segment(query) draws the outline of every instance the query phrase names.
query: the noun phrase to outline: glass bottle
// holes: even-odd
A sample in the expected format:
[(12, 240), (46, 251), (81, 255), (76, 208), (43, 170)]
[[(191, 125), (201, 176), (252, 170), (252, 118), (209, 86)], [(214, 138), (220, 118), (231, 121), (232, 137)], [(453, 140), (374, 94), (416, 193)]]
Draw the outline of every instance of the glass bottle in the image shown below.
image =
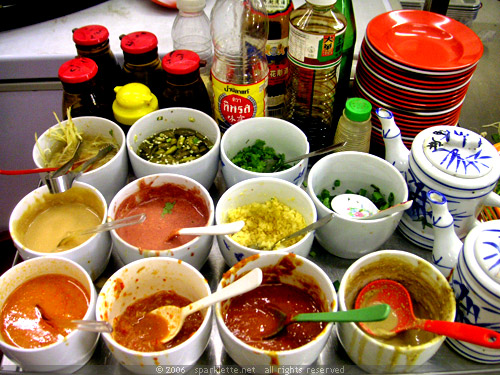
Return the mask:
[(347, 141), (346, 145), (336, 150), (335, 152), (344, 151), (357, 151), (369, 153), (370, 148), (370, 141), (372, 128), (371, 121), (371, 115), (372, 105), (366, 99), (354, 97), (356, 98), (349, 98), (346, 102), (345, 108), (342, 115), (339, 120), (335, 134), (334, 140), (334, 144)]
[(71, 108), (71, 117), (88, 116), (93, 116), (102, 117), (113, 120), (111, 106), (104, 99), (104, 94), (101, 87), (96, 84), (96, 76), (98, 72), (97, 64), (91, 59), (82, 57), (77, 57), (66, 62), (61, 65), (58, 71), (58, 76), (63, 86), (62, 109), (62, 117), (65, 121), (68, 118), (67, 113), (68, 108)]
[(166, 82), (165, 89), (162, 96), (159, 98), (160, 104), (160, 108), (175, 107), (187, 107), (197, 109), (212, 117), (212, 107), (209, 95), (203, 82), (200, 75), (200, 57), (195, 52), (188, 50), (177, 50), (169, 53), (162, 58), (162, 65), (165, 72)]
[(346, 18), (334, 8), (336, 0), (306, 0), (306, 3), (293, 11), (290, 16), (290, 28), (288, 57), (290, 61), (290, 67), (285, 98), (285, 119), (293, 123), (305, 132), (312, 151), (331, 145), (333, 140), (332, 121), (334, 102), (342, 51), (346, 22)]
[(217, 0), (211, 12), (211, 29), (214, 48), (214, 56), (211, 74), (214, 97), (214, 117), (223, 132), (233, 124), (247, 118), (267, 116), (267, 106), (268, 66), (265, 51), (269, 25), (266, 8), (263, 0)]
[(290, 13), (294, 8), (292, 0), (265, 0), (266, 7), (269, 19), (269, 34), (266, 46), (266, 53), (269, 69), (269, 78), (267, 94), (268, 94), (268, 115), (272, 117), (283, 118), (285, 92), (286, 88), (286, 79), (288, 75), (289, 64), (287, 58), (289, 27), (289, 21)]
[(161, 61), (158, 54), (158, 39), (153, 33), (145, 31), (139, 31), (120, 36), (121, 42), (121, 49), (123, 50), (124, 62), (122, 70), (122, 77), (121, 81), (122, 85), (133, 82), (141, 83), (149, 87), (155, 96), (158, 97), (162, 95), (164, 87), (164, 73), (161, 65)]

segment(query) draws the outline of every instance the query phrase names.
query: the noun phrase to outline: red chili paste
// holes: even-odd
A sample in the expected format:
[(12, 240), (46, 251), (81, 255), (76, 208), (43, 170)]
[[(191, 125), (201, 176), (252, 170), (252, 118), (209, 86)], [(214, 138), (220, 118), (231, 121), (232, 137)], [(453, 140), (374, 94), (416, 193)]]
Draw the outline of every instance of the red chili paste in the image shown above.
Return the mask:
[(141, 299), (128, 306), (124, 312), (115, 319), (113, 327), (113, 338), (120, 344), (132, 350), (144, 352), (151, 352), (162, 351), (176, 346), (185, 341), (194, 334), (201, 325), (203, 321), (202, 313), (198, 312), (189, 315), (186, 319), (180, 331), (171, 341), (164, 343), (160, 341), (169, 330), (162, 318), (155, 314), (147, 314), (152, 310), (165, 305), (171, 305), (183, 307), (193, 302), (188, 299), (171, 291), (160, 291), (150, 296)]
[(118, 235), (125, 241), (132, 245), (142, 249), (155, 250), (163, 250), (178, 247), (192, 240), (196, 236), (184, 235), (171, 236), (172, 233), (181, 228), (206, 226), (209, 216), (209, 210), (197, 189), (187, 189), (182, 186), (170, 183), (154, 187), (141, 181), (139, 191), (126, 198), (120, 205), (116, 212), (116, 219), (144, 213), (148, 216), (143, 223), (117, 229)]

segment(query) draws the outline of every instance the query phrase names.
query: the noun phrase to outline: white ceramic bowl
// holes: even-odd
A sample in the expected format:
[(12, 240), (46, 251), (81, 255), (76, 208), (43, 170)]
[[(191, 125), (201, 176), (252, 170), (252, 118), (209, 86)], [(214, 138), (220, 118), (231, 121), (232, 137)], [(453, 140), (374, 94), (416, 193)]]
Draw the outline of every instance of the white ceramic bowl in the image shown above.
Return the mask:
[[(371, 183), (378, 186), (387, 199), (390, 192), (394, 193), (395, 199), (394, 203), (405, 202), (408, 198), (408, 189), (405, 181), (398, 170), (393, 166), (383, 159), (371, 154), (352, 151), (345, 151), (329, 155), (322, 158), (312, 167), (308, 175), (307, 184), (307, 191), (315, 204), (319, 218), (335, 213), (331, 221), (316, 231), (316, 237), (321, 246), (334, 255), (349, 259), (355, 259), (380, 248), (382, 244), (390, 238), (400, 222), (403, 212), (395, 213), (386, 217), (370, 220), (360, 220), (339, 215), (323, 204), (317, 197), (323, 189), (329, 190), (332, 195), (342, 194), (348, 189), (357, 192), (361, 187), (370, 190)], [(335, 180), (340, 180), (341, 185), (332, 190)]]
[[(382, 250), (364, 256), (353, 263), (346, 271), (342, 278), (338, 293), (339, 310), (345, 311), (353, 308), (356, 297), (361, 289), (370, 282), (379, 279), (390, 279), (400, 282), (408, 289), (415, 302), (426, 306), (433, 314), (432, 319), (453, 321), (455, 316), (455, 303), (452, 291), (446, 279), (433, 265), (422, 258), (408, 252), (395, 250)], [(442, 345), (445, 337), (437, 335), (429, 341), (415, 346), (395, 346), (378, 340), (367, 334), (355, 323), (339, 323), (337, 327), (338, 336), (342, 345), (353, 362), (365, 371), (373, 373), (400, 373), (413, 371), (432, 357)]]
[[(141, 118), (133, 124), (127, 134), (127, 144), (128, 152), (134, 174), (138, 178), (148, 175), (162, 173), (173, 173), (189, 177), (197, 181), (207, 189), (210, 188), (215, 179), (219, 165), (219, 159), (220, 141), (221, 137), (219, 127), (213, 118), (202, 112), (194, 109), (181, 107), (174, 107), (157, 110)], [(197, 159), (186, 163), (173, 165), (153, 163), (142, 158), (137, 154), (137, 149), (145, 139), (155, 134), (168, 129), (174, 129), (177, 128), (186, 128), (195, 130), (206, 136), (209, 140), (213, 142), (213, 147), (204, 155)]]
[(285, 180), (293, 183), (299, 185), (303, 182), (308, 163), (308, 159), (303, 159), (297, 162), (292, 162), (293, 166), (287, 170), (270, 173), (261, 173), (249, 171), (234, 164), (231, 160), (239, 151), (246, 147), (251, 146), (259, 139), (265, 141), (265, 146), (274, 148), (277, 154), (285, 154), (285, 159), (294, 157), (309, 153), (309, 144), (306, 136), (298, 127), (287, 121), (280, 119), (268, 117), (258, 117), (243, 120), (231, 126), (224, 134), (221, 141), (220, 155), (222, 164), (222, 172), (226, 185), (230, 187), (237, 183), (247, 179), (259, 177), (273, 177)]
[[(25, 221), (26, 216), (36, 204), (57, 196), (49, 193), (47, 186), (42, 186), (31, 192), (22, 199), (16, 206), (11, 214), (9, 222), (9, 230), (14, 243), (20, 255), (24, 260), (51, 255), (54, 255), (75, 261), (87, 271), (93, 280), (97, 279), (105, 269), (109, 261), (111, 254), (111, 240), (109, 232), (104, 232), (96, 234), (80, 245), (68, 250), (63, 251), (56, 253), (49, 253), (37, 251), (27, 248), (23, 243), (23, 238), (28, 222)], [(82, 182), (75, 181), (73, 187), (80, 189), (84, 189), (93, 199), (93, 207), (102, 217), (101, 225), (107, 221), (107, 204), (103, 195), (94, 187)], [(71, 189), (64, 193), (57, 194), (58, 198), (68, 193), (72, 193)]]
[[(0, 348), (5, 355), (27, 372), (71, 373), (85, 365), (91, 357), (96, 347), (99, 337), (99, 333), (74, 330), (65, 337), (65, 339), (44, 347), (31, 349), (21, 348), (6, 343), (0, 334)], [(95, 307), (97, 296), (93, 283), (88, 274), (81, 266), (70, 260), (57, 257), (43, 257), (29, 260), (22, 262), (5, 272), (0, 278), (0, 306), (3, 306), (8, 296), (19, 286), (30, 279), (47, 274), (60, 274), (72, 277), (79, 281), (89, 292), (90, 297), (88, 309), (83, 319), (95, 319)]]
[[(84, 173), (76, 180), (82, 182), (87, 183), (97, 188), (103, 195), (108, 203), (110, 202), (113, 197), (126, 183), (128, 175), (128, 160), (126, 148), (126, 139), (123, 130), (115, 123), (104, 118), (98, 117), (86, 116), (84, 117), (74, 117), (73, 121), (77, 129), (85, 134), (92, 135), (102, 135), (109, 138), (111, 133), (120, 146), (118, 152), (110, 161), (96, 169)], [(48, 130), (39, 137), (39, 143), (43, 150), (50, 147), (53, 142), (47, 138)], [(33, 149), (33, 158), (36, 165), (40, 168), (45, 167), (40, 156), (39, 148), (35, 145)], [(61, 123), (66, 125), (67, 120)], [(51, 128), (59, 126), (58, 123)]]
[[(96, 307), (96, 316), (98, 320), (106, 320), (112, 324), (116, 317), (123, 313), (126, 308), (137, 300), (151, 295), (162, 290), (173, 290), (179, 295), (194, 301), (203, 298), (211, 293), (209, 285), (201, 273), (187, 263), (171, 258), (148, 258), (133, 262), (123, 267), (116, 272), (107, 280), (98, 296)], [(201, 311), (204, 317), (202, 324), (198, 329), (189, 339), (178, 345), (167, 350), (156, 352), (140, 352), (129, 349), (116, 342), (110, 333), (106, 333), (102, 335), (107, 346), (117, 361), (131, 371), (138, 373), (144, 373), (146, 366), (153, 366), (153, 370), (160, 366), (180, 366), (176, 372), (182, 372), (197, 361), (207, 346), (212, 326), (212, 306)], [(119, 284), (120, 293), (116, 293), (116, 289)]]
[[(166, 250), (154, 250), (142, 249), (127, 242), (122, 239), (115, 230), (111, 230), (111, 236), (114, 250), (124, 264), (127, 264), (143, 258), (154, 257), (171, 257), (182, 260), (190, 264), (199, 270), (206, 261), (213, 245), (214, 237), (210, 235), (198, 236), (189, 242), (181, 246)], [(130, 196), (140, 191), (142, 186), (149, 186), (155, 187), (167, 184), (173, 184), (178, 185), (187, 190), (191, 190), (202, 198), (208, 210), (209, 215), (207, 225), (212, 225), (214, 221), (214, 203), (209, 193), (202, 185), (191, 178), (175, 174), (164, 173), (151, 175), (140, 178), (131, 182), (118, 192), (111, 202), (109, 208), (109, 218), (113, 221), (116, 217), (117, 210), (122, 202)], [(147, 219), (142, 225), (148, 225), (148, 219)]]
[[(224, 274), (219, 284), (218, 289), (232, 282), (237, 277), (255, 268), (261, 268), (266, 279), (266, 273), (277, 274), (269, 270), (278, 265), (287, 264), (286, 269), (291, 269), (290, 273), (279, 273), (279, 281), (296, 286), (303, 289), (305, 285), (315, 285), (319, 288), (309, 288), (312, 294), (314, 289), (318, 291), (317, 296), (323, 303), (323, 311), (337, 311), (337, 296), (331, 280), (323, 270), (311, 261), (295, 254), (287, 254), (274, 252), (265, 254), (256, 255), (237, 264)], [(267, 351), (250, 346), (235, 336), (228, 328), (224, 322), (223, 313), (223, 304), (219, 303), (215, 306), (216, 323), (225, 349), (233, 360), (240, 366), (269, 366), (273, 365), (292, 366), (306, 366), (312, 364), (318, 357), (329, 338), (334, 323), (328, 323), (318, 336), (308, 343), (295, 349), (282, 351)], [(278, 367), (272, 367), (275, 374)]]
[[(313, 202), (304, 190), (290, 182), (270, 177), (259, 177), (239, 182), (230, 188), (220, 197), (216, 206), (215, 215), (216, 224), (221, 224), (226, 223), (228, 210), (252, 203), (263, 203), (275, 197), (282, 203), (297, 211), (304, 217), (306, 226), (316, 221), (317, 215)], [(309, 254), (314, 238), (314, 232), (309, 232), (299, 241), (293, 245), (285, 248), (270, 251), (253, 249), (242, 245), (232, 239), (227, 235), (218, 235), (217, 239), (220, 251), (227, 265), (231, 267), (241, 260), (250, 256), (258, 254), (265, 254), (271, 252), (282, 252), (293, 253), (305, 257)]]

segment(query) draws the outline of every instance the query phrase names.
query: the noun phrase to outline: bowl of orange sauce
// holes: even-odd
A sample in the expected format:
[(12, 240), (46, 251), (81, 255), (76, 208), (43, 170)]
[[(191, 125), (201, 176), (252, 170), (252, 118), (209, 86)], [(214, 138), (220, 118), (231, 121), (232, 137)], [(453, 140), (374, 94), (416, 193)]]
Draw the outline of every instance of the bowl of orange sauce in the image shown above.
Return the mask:
[(50, 372), (60, 372), (71, 373), (85, 365), (95, 350), (99, 337), (99, 333), (77, 330), (71, 322), (72, 319), (83, 320), (91, 320), (95, 318), (96, 290), (88, 273), (79, 264), (67, 259), (49, 256), (26, 260), (11, 268), (0, 277), (0, 304), (1, 308), (0, 319), (1, 323), (0, 348), (9, 359), (19, 365), (23, 371)]

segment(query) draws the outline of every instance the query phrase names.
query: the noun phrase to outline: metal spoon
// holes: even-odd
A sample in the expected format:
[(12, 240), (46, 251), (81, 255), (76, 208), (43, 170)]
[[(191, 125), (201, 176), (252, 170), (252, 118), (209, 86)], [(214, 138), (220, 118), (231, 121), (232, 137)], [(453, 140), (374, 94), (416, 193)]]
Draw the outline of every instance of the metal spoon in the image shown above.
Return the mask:
[(216, 292), (209, 295), (182, 308), (176, 306), (170, 305), (160, 307), (151, 311), (150, 314), (155, 314), (163, 318), (168, 327), (168, 331), (161, 341), (163, 343), (170, 341), (176, 336), (182, 327), (187, 316), (209, 306), (221, 301), (240, 295), (256, 288), (262, 283), (263, 274), (260, 268), (256, 268), (249, 272), (239, 279)]
[(94, 234), (119, 228), (127, 226), (134, 225), (144, 222), (146, 218), (146, 214), (142, 213), (142, 214), (135, 215), (105, 223), (92, 228), (85, 229), (68, 232), (66, 234), (60, 241), (56, 247), (58, 249), (67, 244), (70, 239), (74, 237), (79, 236)]
[(222, 235), (233, 234), (238, 232), (245, 226), (245, 222), (241, 220), (235, 222), (223, 224), (215, 225), (200, 227), (191, 227), (183, 228), (176, 230), (169, 234), (166, 240), (167, 241), (178, 235)]
[[(94, 332), (101, 332), (112, 333), (113, 329), (110, 323), (106, 321), (86, 320), (69, 320), (61, 319), (57, 321), (64, 326), (72, 326), (79, 330)], [(42, 320), (44, 320), (48, 325), (54, 326), (57, 324), (51, 317), (47, 316), (46, 311), (38, 304), (34, 306), (38, 311)]]
[(478, 326), (456, 322), (433, 320), (416, 318), (414, 314), (410, 295), (406, 288), (401, 284), (393, 280), (388, 280), (382, 279), (371, 282), (364, 287), (358, 295), (354, 306), (358, 308), (379, 303), (385, 303), (391, 305), (391, 313), (392, 317), (382, 325), (379, 323), (360, 323), (361, 328), (371, 335), (383, 338), (388, 338), (394, 336), (399, 332), (414, 329), (423, 330), (485, 347), (496, 349), (500, 349), (500, 333), (495, 331)]
[(19, 175), (32, 174), (41, 173), (52, 172), (57, 170), (57, 168), (53, 167), (50, 167), (46, 168), (37, 168), (33, 169), (15, 170), (0, 170), (0, 174), (3, 175)]
[(298, 322), (367, 322), (380, 321), (386, 319), (389, 315), (391, 309), (388, 304), (379, 304), (374, 306), (346, 311), (311, 313), (302, 313), (291, 317), (277, 307), (271, 304), (268, 304), (262, 308), (271, 314), (275, 319), (276, 325), (271, 325), (264, 328), (270, 328), (261, 332), (261, 339), (269, 339), (280, 333), (284, 328), (290, 324)]

